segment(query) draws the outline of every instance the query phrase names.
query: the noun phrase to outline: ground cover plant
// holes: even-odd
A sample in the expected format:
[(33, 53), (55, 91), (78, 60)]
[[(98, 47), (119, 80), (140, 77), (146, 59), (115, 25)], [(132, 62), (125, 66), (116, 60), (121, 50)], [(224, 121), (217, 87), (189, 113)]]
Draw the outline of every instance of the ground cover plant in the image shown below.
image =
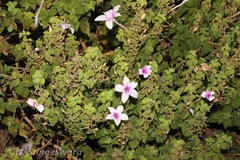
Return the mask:
[(240, 95), (240, 56), (239, 52), (240, 18), (240, 0), (190, 0), (186, 1), (158, 0), (95, 0), (16, 0), (8, 1), (2, 0), (1, 4), (0, 33), (0, 72), (0, 109), (1, 131), (0, 159), (121, 159), (233, 159), (239, 157)]

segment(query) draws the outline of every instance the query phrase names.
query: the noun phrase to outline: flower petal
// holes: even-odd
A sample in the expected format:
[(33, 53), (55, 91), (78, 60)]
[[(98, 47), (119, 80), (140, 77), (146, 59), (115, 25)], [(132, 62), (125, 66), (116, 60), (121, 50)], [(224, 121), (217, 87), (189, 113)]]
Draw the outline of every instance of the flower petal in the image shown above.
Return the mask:
[(194, 111), (191, 107), (189, 110), (192, 115), (193, 117), (194, 115)]
[(128, 100), (129, 96), (129, 94), (124, 92), (122, 94), (122, 102), (124, 103)]
[(113, 21), (111, 20), (107, 20), (106, 22), (106, 26), (110, 29), (114, 28), (113, 27)]
[(203, 98), (206, 98), (206, 92), (204, 90), (201, 95)]
[(124, 86), (126, 86), (130, 84), (130, 81), (128, 77), (124, 76), (123, 83)]
[(133, 98), (138, 98), (138, 92), (136, 90), (132, 90), (130, 94), (130, 96), (135, 97)]
[(104, 13), (108, 19), (109, 20), (111, 20), (114, 16), (113, 10), (111, 9), (105, 12)]
[(118, 12), (116, 12), (115, 14), (114, 12), (114, 17), (118, 17), (122, 15)]
[(211, 90), (210, 94), (213, 95), (216, 93), (212, 91)]
[(120, 84), (119, 84), (115, 85), (115, 86), (114, 90), (118, 92), (123, 92), (124, 90), (124, 86)]
[(71, 31), (72, 35), (74, 32), (74, 28), (73, 27), (69, 27)]
[(142, 73), (142, 69), (139, 69), (139, 75), (140, 75), (144, 74)]
[(212, 96), (207, 99), (210, 101), (211, 101), (215, 99), (215, 98), (216, 97)]
[(128, 116), (125, 114), (121, 114), (119, 118), (122, 120), (129, 120)]
[(153, 66), (149, 65), (146, 65), (147, 69), (151, 70), (149, 69)]
[(130, 86), (132, 90), (133, 89), (137, 87), (138, 83), (136, 82), (132, 82), (129, 84), (129, 88)]
[(113, 10), (114, 15), (115, 15), (121, 6), (122, 5), (118, 5), (114, 7)]
[(95, 21), (107, 21), (108, 19), (106, 15), (101, 15), (97, 17), (96, 16)]
[(113, 114), (108, 114), (106, 118), (107, 119), (111, 120), (115, 119), (113, 116)]
[(116, 111), (119, 115), (120, 114), (122, 113), (124, 108), (123, 107), (122, 105), (121, 105), (117, 107)]
[(122, 121), (118, 118), (119, 119), (114, 119), (115, 124), (118, 126), (121, 122)]
[(143, 77), (146, 78), (150, 75), (148, 74), (144, 74)]
[(112, 107), (108, 107), (108, 111), (109, 110), (111, 114), (115, 114), (113, 113), (116, 112), (116, 110)]
[(42, 113), (44, 109), (44, 106), (41, 104), (37, 105), (36, 107), (40, 113)]
[(30, 106), (34, 107), (34, 101), (37, 101), (34, 99), (29, 99), (25, 102), (28, 103)]

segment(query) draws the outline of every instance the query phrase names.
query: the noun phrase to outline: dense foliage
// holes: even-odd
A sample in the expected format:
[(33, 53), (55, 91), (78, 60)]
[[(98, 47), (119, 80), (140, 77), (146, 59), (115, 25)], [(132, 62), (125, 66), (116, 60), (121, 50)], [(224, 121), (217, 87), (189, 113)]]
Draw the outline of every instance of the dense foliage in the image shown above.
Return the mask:
[[(24, 137), (26, 143), (32, 142), (32, 154), (26, 154), (22, 156), (15, 154), (7, 154), (9, 148), (13, 152), (22, 146), (8, 146), (2, 155), (2, 159), (7, 157), (13, 159), (32, 159), (37, 148), (44, 148), (43, 142), (63, 150), (81, 150), (83, 159), (210, 159), (225, 159), (222, 153), (231, 147), (234, 137), (224, 131), (215, 133), (212, 137), (202, 137), (209, 125), (222, 125), (225, 130), (234, 128), (239, 131), (240, 121), (239, 99), (240, 95), (240, 53), (240, 29), (239, 13), (240, 0), (190, 0), (175, 10), (172, 10), (173, 4), (171, 0), (120, 0), (95, 1), (91, 0), (45, 0), (37, 18), (43, 25), (34, 26), (34, 19), (42, 0), (13, 0), (1, 2), (0, 72), (1, 87), (0, 96), (0, 121), (6, 126), (13, 137)], [(124, 76), (137, 83), (138, 98), (130, 97), (126, 103), (122, 103), (122, 94), (114, 90), (116, 84), (123, 84)], [(118, 12), (122, 15), (114, 19), (128, 28), (128, 32), (114, 23), (111, 30), (107, 28), (105, 22), (93, 21), (96, 17), (118, 5), (122, 5)], [(111, 120), (105, 119), (109, 113), (108, 107), (116, 108), (121, 105), (125, 108), (123, 113), (128, 115), (129, 120), (123, 122), (118, 126)], [(25, 102), (30, 98), (35, 99), (44, 106), (44, 111), (40, 113)], [(147, 79), (139, 74), (139, 69), (150, 64), (152, 73)], [(200, 95), (207, 90), (215, 92), (213, 102)], [(69, 28), (62, 30), (62, 25), (68, 22), (74, 29), (73, 35)]]

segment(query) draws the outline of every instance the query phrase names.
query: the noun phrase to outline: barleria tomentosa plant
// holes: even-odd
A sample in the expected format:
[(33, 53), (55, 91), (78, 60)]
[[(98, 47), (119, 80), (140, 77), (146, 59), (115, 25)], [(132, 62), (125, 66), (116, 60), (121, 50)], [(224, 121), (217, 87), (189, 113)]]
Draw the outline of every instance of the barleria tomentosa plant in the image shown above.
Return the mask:
[(1, 71), (0, 76), (1, 81), (0, 94), (0, 120), (12, 139), (20, 138), (22, 142), (11, 144), (7, 142), (1, 154), (1, 159), (31, 159), (52, 156), (58, 159), (147, 159), (226, 159), (224, 152), (232, 152), (231, 148), (234, 144), (235, 136), (239, 130), (239, 106), (238, 99), (240, 95), (239, 66), (240, 62), (239, 45), (240, 25), (239, 20), (240, 0), (200, 0), (176, 1), (164, 0), (160, 1), (132, 0), (82, 1), (52, 0), (14, 0), (7, 2), (3, 1), (1, 7), (0, 67)]

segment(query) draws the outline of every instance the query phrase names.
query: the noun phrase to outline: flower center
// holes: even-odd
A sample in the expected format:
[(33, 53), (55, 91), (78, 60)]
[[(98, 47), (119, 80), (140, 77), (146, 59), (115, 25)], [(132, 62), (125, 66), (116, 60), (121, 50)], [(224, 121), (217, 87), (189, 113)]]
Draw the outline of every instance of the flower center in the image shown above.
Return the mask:
[(114, 16), (114, 14), (113, 10), (110, 10), (104, 13), (107, 13), (104, 15), (106, 15), (108, 20), (112, 20)]
[(129, 93), (131, 88), (131, 87), (126, 86), (124, 89), (124, 92)]
[(35, 107), (39, 104), (38, 103), (35, 99), (33, 102), (34, 107)]
[(113, 117), (117, 119), (119, 118), (119, 114), (118, 113), (114, 113)]
[(145, 74), (147, 74), (147, 69), (143, 68), (142, 72)]
[(206, 95), (208, 98), (212, 96), (211, 95), (210, 93), (206, 93), (208, 94)]

